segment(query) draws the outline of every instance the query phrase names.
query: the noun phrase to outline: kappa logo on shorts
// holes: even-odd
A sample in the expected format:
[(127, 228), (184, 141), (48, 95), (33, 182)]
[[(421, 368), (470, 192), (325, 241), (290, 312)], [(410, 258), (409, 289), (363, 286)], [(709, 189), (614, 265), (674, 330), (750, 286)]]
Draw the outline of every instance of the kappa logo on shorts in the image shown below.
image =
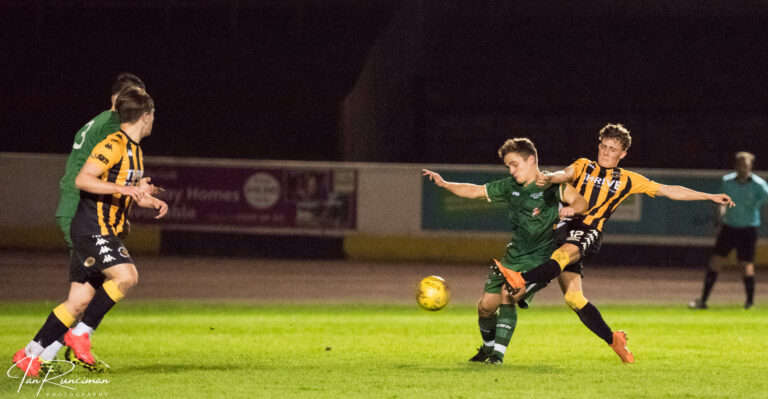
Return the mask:
[(104, 245), (108, 243), (104, 238), (99, 237), (96, 242), (95, 245), (99, 246)]
[(90, 267), (94, 265), (96, 261), (94, 257), (89, 257), (84, 261), (83, 265), (86, 267)]
[(106, 255), (103, 259), (102, 262), (104, 263), (108, 263), (115, 260), (115, 258), (110, 255)]
[(99, 255), (112, 251), (112, 249), (106, 246), (101, 246), (100, 248)]
[(121, 247), (118, 248), (118, 252), (122, 257), (127, 258), (129, 257), (129, 254), (126, 248), (121, 246)]

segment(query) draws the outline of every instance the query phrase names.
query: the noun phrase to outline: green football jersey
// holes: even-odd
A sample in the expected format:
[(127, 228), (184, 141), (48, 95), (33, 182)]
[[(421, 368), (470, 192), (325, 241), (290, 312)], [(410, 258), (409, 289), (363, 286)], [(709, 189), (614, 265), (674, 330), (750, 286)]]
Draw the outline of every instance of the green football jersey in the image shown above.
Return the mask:
[(65, 173), (60, 182), (60, 199), (56, 213), (56, 218), (62, 216), (72, 218), (74, 215), (80, 198), (79, 192), (74, 185), (74, 180), (88, 157), (95, 146), (109, 135), (120, 129), (120, 122), (118, 113), (108, 110), (101, 113), (83, 126), (76, 134), (71, 152), (66, 162)]
[(533, 183), (524, 186), (516, 182), (512, 176), (503, 179), (491, 182), (485, 185), (488, 200), (494, 202), (505, 202), (508, 206), (508, 218), (512, 226), (512, 237), (502, 261), (503, 265), (511, 269), (520, 269), (523, 264), (527, 265), (523, 269), (534, 267), (549, 257), (554, 248), (554, 226), (558, 219), (564, 184), (554, 185), (544, 188), (537, 186)]

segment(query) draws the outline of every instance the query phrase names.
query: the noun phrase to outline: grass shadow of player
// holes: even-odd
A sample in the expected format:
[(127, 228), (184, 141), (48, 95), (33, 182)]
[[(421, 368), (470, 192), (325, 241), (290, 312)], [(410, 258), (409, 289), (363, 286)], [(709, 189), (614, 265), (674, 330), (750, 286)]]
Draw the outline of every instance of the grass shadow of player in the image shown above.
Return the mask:
[[(516, 364), (513, 362), (506, 363), (502, 366), (490, 364), (472, 362), (468, 362), (455, 363), (454, 371), (462, 371), (473, 373), (484, 373), (490, 370), (505, 370), (521, 372), (532, 374), (549, 374), (557, 372), (560, 368), (549, 364)], [(394, 365), (394, 369), (413, 371), (446, 371), (445, 364), (426, 365), (420, 364), (405, 363)]]
[(498, 365), (473, 362), (460, 363), (467, 372), (485, 372), (488, 370), (503, 370), (519, 372), (530, 374), (550, 374), (558, 372), (561, 368), (548, 364), (517, 364), (513, 361), (508, 360), (502, 365)]

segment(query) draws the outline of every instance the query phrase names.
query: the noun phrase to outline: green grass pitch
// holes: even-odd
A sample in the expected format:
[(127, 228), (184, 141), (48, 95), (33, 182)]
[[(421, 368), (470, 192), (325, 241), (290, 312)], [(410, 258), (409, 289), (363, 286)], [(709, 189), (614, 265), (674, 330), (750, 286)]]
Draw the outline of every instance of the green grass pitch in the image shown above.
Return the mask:
[(609, 347), (586, 329), (566, 306), (540, 306), (520, 312), (517, 329), (502, 367), (466, 362), (480, 342), (473, 306), (450, 307), (438, 312), (427, 312), (415, 306), (334, 304), (284, 305), (213, 303), (123, 302), (108, 315), (94, 338), (94, 352), (113, 367), (110, 373), (93, 375), (79, 369), (63, 377), (73, 381), (100, 378), (110, 381), (106, 384), (68, 382), (72, 390), (50, 384), (20, 384), (21, 379), (7, 376), (11, 355), (29, 341), (55, 303), (0, 303), (1, 348), (7, 363), (0, 380), (0, 398), (53, 397), (167, 398), (337, 398), (360, 397), (391, 398), (665, 398), (768, 398), (768, 309), (759, 306), (747, 312), (735, 306), (713, 308), (707, 311), (691, 311), (681, 306), (600, 305), (608, 324), (626, 330), (637, 362), (631, 365), (622, 364)]

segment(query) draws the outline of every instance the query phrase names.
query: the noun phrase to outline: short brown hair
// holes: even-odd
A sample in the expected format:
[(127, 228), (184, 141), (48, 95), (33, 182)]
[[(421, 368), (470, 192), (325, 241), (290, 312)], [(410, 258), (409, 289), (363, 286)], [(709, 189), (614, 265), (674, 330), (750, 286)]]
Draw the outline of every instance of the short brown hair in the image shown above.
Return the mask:
[(600, 130), (599, 134), (600, 142), (605, 138), (610, 138), (618, 140), (621, 144), (624, 151), (628, 150), (631, 145), (632, 138), (629, 131), (621, 124), (608, 124)]
[(124, 72), (119, 74), (116, 79), (111, 88), (111, 95), (117, 95), (122, 91), (133, 87), (137, 87), (142, 89), (146, 89), (143, 81), (137, 76), (128, 72)]
[(538, 161), (537, 151), (533, 142), (527, 138), (513, 138), (511, 139), (507, 139), (498, 150), (499, 157), (503, 160), (506, 155), (513, 152), (520, 154), (524, 158), (528, 158), (528, 156), (533, 155), (537, 163)]
[(742, 159), (746, 162), (751, 163), (753, 162), (755, 157), (753, 154), (746, 151), (741, 151), (737, 153), (736, 153), (735, 157), (737, 161)]
[(154, 109), (154, 104), (153, 100), (145, 90), (140, 88), (131, 88), (120, 93), (116, 99), (115, 106), (122, 123), (131, 123), (135, 122), (145, 113), (151, 113)]

